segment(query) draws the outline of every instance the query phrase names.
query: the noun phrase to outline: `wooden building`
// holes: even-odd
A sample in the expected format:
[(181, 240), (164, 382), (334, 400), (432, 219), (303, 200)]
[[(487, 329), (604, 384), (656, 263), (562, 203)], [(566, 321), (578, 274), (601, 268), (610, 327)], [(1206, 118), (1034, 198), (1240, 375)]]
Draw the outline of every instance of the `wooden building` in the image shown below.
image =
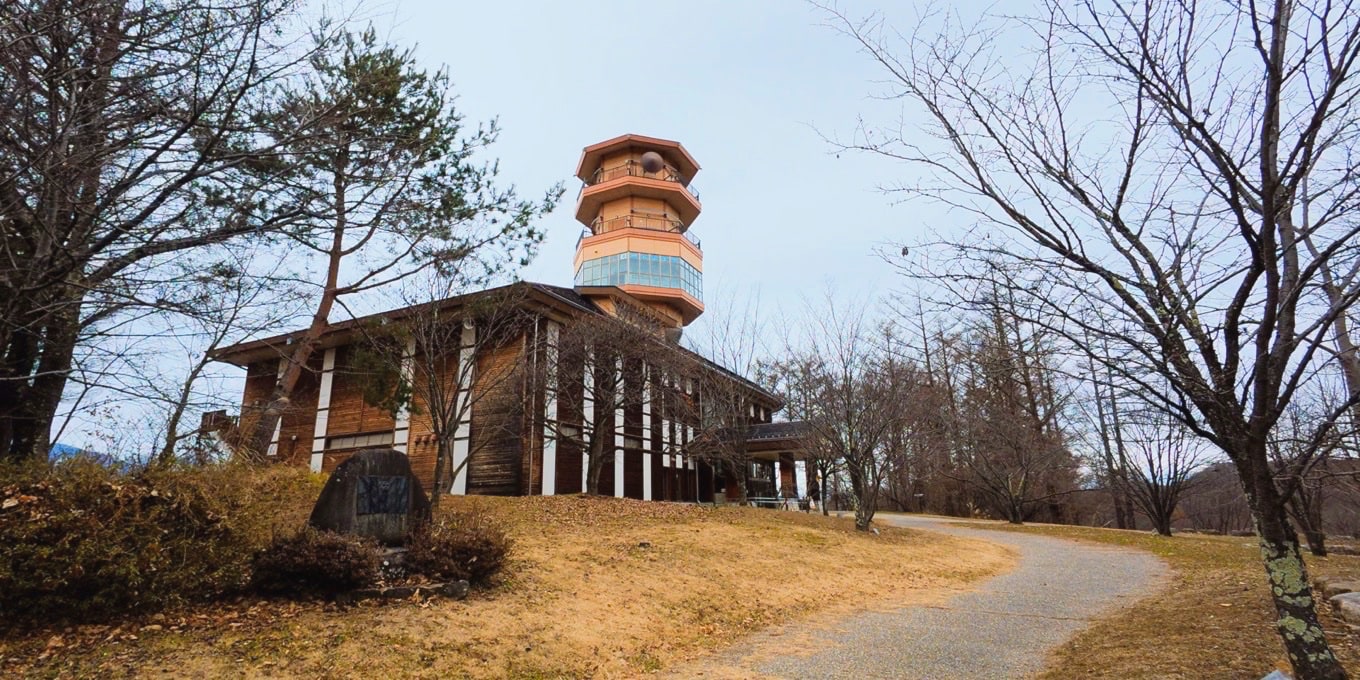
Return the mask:
[[(441, 442), (454, 473), (442, 480), (454, 494), (543, 495), (584, 492), (591, 446), (601, 451), (600, 492), (647, 500), (709, 501), (732, 486), (736, 474), (744, 475), (752, 496), (808, 487), (793, 476), (800, 450), (797, 429), (770, 423), (782, 400), (762, 387), (678, 345), (681, 330), (703, 312), (701, 243), (688, 231), (701, 208), (690, 182), (700, 166), (678, 142), (627, 134), (586, 148), (576, 171), (583, 184), (575, 216), (587, 229), (577, 244), (575, 287), (521, 283), (330, 325), (313, 355), (269, 445), (268, 456), (325, 472), (361, 448), (392, 447), (407, 453), (416, 474), (433, 487)], [(268, 399), (300, 331), (221, 348), (213, 358), (247, 369), (240, 419), (244, 426)], [(402, 339), (405, 346), (392, 370), (413, 397), (396, 409), (385, 399), (392, 377), (369, 365), (376, 335)], [(432, 315), (458, 325), (439, 348), (394, 330), (422, 327)], [(741, 466), (713, 463), (719, 457), (704, 443), (719, 439), (741, 441)], [(600, 404), (592, 395), (602, 379), (618, 379), (620, 399)], [(596, 361), (607, 341), (628, 338), (629, 352)], [(430, 384), (445, 380), (453, 386), (437, 404)], [(587, 325), (598, 334), (596, 344), (576, 337)], [(442, 405), (454, 405), (455, 419), (434, 417)], [(716, 414), (719, 392), (725, 411)], [(584, 355), (566, 349), (585, 346)]]

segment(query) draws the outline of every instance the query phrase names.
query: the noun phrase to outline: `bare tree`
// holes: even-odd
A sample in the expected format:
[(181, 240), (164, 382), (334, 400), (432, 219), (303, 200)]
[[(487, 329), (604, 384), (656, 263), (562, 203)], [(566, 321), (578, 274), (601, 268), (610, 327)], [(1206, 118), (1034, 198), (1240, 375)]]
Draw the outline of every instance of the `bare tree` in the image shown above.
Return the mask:
[(556, 401), (558, 418), (545, 421), (546, 428), (559, 441), (582, 452), (585, 458), (585, 493), (600, 495), (601, 477), (606, 464), (612, 464), (628, 425), (625, 421), (629, 413), (640, 413), (644, 407), (666, 404), (663, 392), (677, 390), (686, 378), (693, 380), (697, 364), (644, 320), (634, 323), (622, 318), (586, 313), (566, 322), (558, 334), (553, 359), (527, 368), (543, 388), (544, 399)]
[(1204, 453), (1196, 447), (1198, 443), (1181, 424), (1156, 411), (1143, 411), (1127, 419), (1125, 439), (1129, 442), (1129, 494), (1133, 502), (1152, 524), (1155, 531), (1164, 536), (1172, 536), (1172, 524), (1183, 496), (1192, 487), (1195, 475), (1202, 466)]
[[(1324, 513), (1330, 488), (1350, 475), (1331, 470), (1332, 459), (1343, 455), (1346, 439), (1354, 433), (1348, 422), (1332, 431), (1320, 451), (1314, 452), (1314, 445), (1310, 440), (1318, 428), (1317, 420), (1335, 412), (1338, 399), (1325, 385), (1315, 385), (1313, 389), (1291, 403), (1273, 431), (1269, 443), (1269, 451), (1279, 475), (1297, 475), (1295, 492), (1288, 502), (1287, 510), (1297, 526), (1302, 530), (1311, 553), (1317, 556), (1327, 556)], [(1309, 456), (1310, 462), (1302, 467), (1294, 463), (1299, 455)], [(1342, 366), (1342, 381), (1347, 380)]]
[[(1136, 388), (1139, 398), (1167, 412), (1229, 456), (1249, 501), (1276, 610), (1276, 624), (1298, 678), (1346, 678), (1317, 618), (1307, 573), (1286, 508), (1307, 466), (1323, 452), (1338, 419), (1360, 399), (1355, 391), (1322, 419), (1283, 475), (1277, 475), (1267, 450), (1272, 431), (1296, 394), (1315, 377), (1328, 353), (1327, 334), (1360, 296), (1356, 255), (1360, 225), (1347, 219), (1360, 197), (1360, 110), (1355, 78), (1360, 65), (1360, 9), (1353, 2), (1187, 3), (1153, 0), (1134, 5), (1088, 0), (1073, 4), (1047, 0), (1037, 16), (956, 21), (921, 21), (914, 36), (885, 31), (879, 20), (859, 21), (831, 12), (833, 19), (890, 77), (890, 95), (912, 104), (928, 123), (868, 130), (847, 145), (902, 160), (924, 174), (920, 181), (895, 187), (945, 202), (981, 226), (974, 237), (949, 237), (948, 263), (935, 262), (936, 281), (1004, 260), (1033, 273), (1028, 317), (1070, 337), (1074, 346), (1087, 334), (1107, 341), (1123, 355), (1109, 367)], [(995, 54), (1001, 29), (1010, 40), (1030, 41), (1002, 59)], [(1309, 220), (1299, 219), (1306, 181)]]
[[(1011, 523), (1023, 523), (1042, 507), (1052, 505), (1075, 489), (1075, 459), (1067, 447), (1061, 419), (1067, 400), (1056, 384), (1057, 372), (1052, 364), (1054, 352), (1043, 331), (1016, 318), (1012, 301), (993, 286), (993, 297), (988, 298), (991, 310), (970, 334), (967, 353), (962, 360), (967, 372), (959, 396), (957, 433), (961, 480), (978, 492), (997, 513)], [(1062, 521), (1061, 511), (1054, 511), (1053, 521)]]
[[(151, 459), (154, 464), (166, 466), (180, 459), (186, 442), (195, 462), (205, 462), (210, 453), (202, 440), (203, 428), (200, 422), (185, 425), (193, 410), (230, 406), (217, 400), (214, 390), (205, 390), (203, 385), (215, 350), (256, 333), (265, 332), (294, 317), (303, 303), (300, 295), (276, 292), (272, 276), (262, 276), (255, 266), (254, 255), (247, 253), (232, 261), (221, 262), (197, 274), (191, 284), (182, 286), (191, 294), (184, 312), (170, 316), (163, 333), (173, 337), (188, 362), (188, 368), (172, 387), (163, 383), (164, 370), (155, 370), (154, 365), (137, 366), (137, 382), (123, 390), (135, 390), (138, 399), (150, 399), (163, 405), (165, 413), (161, 445)], [(163, 366), (167, 359), (163, 352), (155, 352), (151, 361)], [(271, 267), (277, 270), (276, 258), (265, 256), (258, 259), (272, 260)], [(107, 381), (100, 381), (102, 389), (109, 387)]]
[(790, 418), (806, 422), (809, 433), (807, 446), (815, 462), (825, 461), (828, 468), (838, 463), (849, 480), (855, 504), (856, 529), (869, 531), (890, 464), (889, 448), (908, 425), (905, 414), (910, 404), (910, 392), (920, 378), (915, 370), (884, 350), (862, 307), (850, 312), (838, 308), (829, 297), (826, 308), (816, 313), (803, 335), (801, 347), (791, 345), (785, 353), (782, 373), (791, 378), (788, 388), (802, 391), (805, 396), (790, 403)]
[(1094, 416), (1099, 444), (1100, 458), (1093, 467), (1097, 472), (1096, 476), (1110, 495), (1117, 529), (1134, 529), (1133, 503), (1130, 497), (1129, 458), (1122, 434), (1122, 407), (1109, 370), (1103, 367), (1098, 368), (1095, 361), (1086, 355), (1086, 380), (1092, 391), (1090, 402), (1094, 404), (1094, 415), (1089, 407), (1079, 402), (1078, 408)]
[(288, 23), (295, 15), (294, 0), (249, 0), (229, 4), (189, 0), (143, 3), (109, 0), (58, 2), (20, 0), (0, 6), (0, 237), (0, 455), (11, 458), (46, 457), (54, 419), (83, 338), (128, 311), (176, 304), (177, 292), (156, 271), (166, 257), (274, 231), (297, 216), (294, 212), (261, 210), (262, 195), (274, 178), (266, 171), (246, 177), (235, 171), (274, 156), (277, 141), (262, 137), (256, 116), (269, 105), (271, 88), (294, 73), (308, 54), (287, 43)]
[(729, 485), (726, 492), (728, 500), (744, 505), (750, 493), (747, 476), (753, 462), (749, 450), (749, 428), (756, 421), (752, 409), (755, 403), (755, 390), (741, 377), (759, 374), (764, 353), (761, 347), (762, 328), (760, 322), (758, 293), (739, 298), (734, 295), (721, 302), (704, 320), (705, 336), (693, 340), (697, 352), (717, 366), (705, 366), (694, 372), (699, 398), (699, 410), (694, 445), (690, 448), (695, 457), (722, 471)]
[[(409, 280), (400, 293), (406, 305), (376, 324), (361, 328), (365, 340), (359, 349), (371, 356), (387, 379), (373, 381), (378, 393), (365, 396), (397, 413), (403, 411), (426, 420), (436, 448), (431, 504), (437, 510), (441, 497), (451, 492), (454, 483), (481, 447), (498, 439), (484, 434), (487, 428), (511, 427), (516, 418), (484, 418), (478, 421), (484, 435), (470, 438), (467, 433), (475, 410), (496, 401), (518, 400), (521, 393), (516, 382), (524, 376), (509, 370), (478, 371), (478, 362), (494, 351), (519, 341), (533, 321), (526, 307), (528, 284), (512, 284), (481, 293), (461, 294), (465, 290), (457, 278), (431, 272)], [(465, 447), (458, 456), (460, 439)]]
[[(822, 363), (820, 358), (804, 354), (789, 353), (778, 359), (766, 359), (760, 364), (759, 373), (766, 384), (783, 398), (785, 405), (785, 414), (791, 421), (805, 421), (820, 407), (818, 400), (820, 393), (819, 382), (821, 378)], [(838, 448), (816, 445), (805, 446), (806, 464), (809, 468), (809, 495), (818, 502), (823, 515), (829, 515), (830, 484), (834, 476), (843, 470)]]
[[(963, 435), (963, 410), (966, 405), (963, 391), (968, 374), (967, 336), (964, 332), (948, 330), (946, 323), (938, 317), (930, 325), (918, 299), (914, 316), (921, 365), (925, 373), (925, 383), (917, 392), (910, 412), (915, 424), (915, 444), (918, 448), (917, 472), (924, 480), (920, 505), (925, 509), (957, 516), (971, 516), (976, 505), (964, 478), (962, 467), (967, 454)], [(957, 310), (948, 310), (948, 318), (959, 322)]]

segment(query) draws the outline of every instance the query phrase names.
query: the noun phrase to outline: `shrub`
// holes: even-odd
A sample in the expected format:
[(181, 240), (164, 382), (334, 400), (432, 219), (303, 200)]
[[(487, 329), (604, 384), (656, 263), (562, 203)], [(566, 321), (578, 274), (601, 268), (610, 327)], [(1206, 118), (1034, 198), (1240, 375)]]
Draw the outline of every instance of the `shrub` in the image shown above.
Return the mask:
[(159, 470), (129, 470), (78, 457), (49, 465), (0, 466), (0, 621), (17, 624), (31, 619), (89, 621), (209, 599), (240, 590), (249, 583), (251, 556), (268, 542), (277, 522), (303, 522), (318, 485), (304, 470), (227, 465)]
[(302, 531), (278, 539), (257, 555), (253, 563), (253, 585), (259, 592), (292, 596), (303, 595), (332, 595), (373, 584), (379, 579), (382, 558), (377, 544), (374, 540), (305, 527)]
[(436, 580), (464, 579), (474, 583), (481, 582), (502, 569), (511, 548), (511, 541), (504, 530), (492, 523), (488, 516), (478, 513), (463, 513), (444, 517), (424, 525), (411, 536), (405, 558), (405, 566), (412, 573)]

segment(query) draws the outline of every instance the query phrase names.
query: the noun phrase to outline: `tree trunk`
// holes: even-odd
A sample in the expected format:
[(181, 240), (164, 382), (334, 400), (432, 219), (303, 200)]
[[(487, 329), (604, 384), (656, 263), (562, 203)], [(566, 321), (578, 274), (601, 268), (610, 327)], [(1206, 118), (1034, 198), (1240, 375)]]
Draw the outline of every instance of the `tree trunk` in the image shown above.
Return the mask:
[(857, 502), (855, 512), (855, 528), (859, 531), (868, 531), (871, 525), (874, 512), (865, 508), (865, 504)]
[(746, 476), (744, 467), (737, 461), (728, 459), (724, 461), (724, 467), (729, 478), (729, 487), (734, 486), (734, 495), (729, 491), (730, 496), (727, 501), (739, 505), (745, 505), (748, 497), (746, 482)]
[(604, 443), (606, 439), (612, 439), (612, 432), (602, 432), (597, 428), (596, 434), (591, 437), (589, 458), (587, 470), (586, 493), (592, 495), (600, 495), (600, 479), (605, 462)]
[(436, 464), (433, 479), (433, 487), (430, 493), (430, 506), (432, 514), (438, 510), (440, 503), (440, 498), (448, 492), (451, 486), (445, 478), (448, 474), (448, 470), (450, 466), (452, 451), (451, 437), (438, 437)]
[(344, 240), (348, 223), (345, 172), (348, 155), (342, 146), (333, 180), (333, 195), (334, 223), (331, 227), (332, 242), (328, 254), (327, 274), (322, 294), (310, 325), (301, 338), (294, 343), (292, 352), (287, 356), (288, 365), (277, 382), (272, 395), (242, 451), (248, 460), (263, 461), (269, 444), (284, 412), (288, 407), (303, 371), (329, 325), (329, 315), (341, 293), (339, 285), (339, 273), (345, 255)]
[(1119, 528), (1130, 529), (1136, 529), (1136, 513), (1133, 502), (1129, 497), (1127, 491), (1121, 491), (1119, 501), (1123, 513), (1125, 524)]
[(60, 312), (54, 314), (41, 334), (42, 340), (31, 385), (17, 390), (17, 399), (9, 422), (8, 457), (12, 460), (47, 460), (51, 446), (51, 428), (67, 382), (79, 330), (80, 306), (78, 300), (67, 299)]
[(828, 474), (822, 473), (819, 481), (820, 489), (820, 497), (819, 502), (823, 516), (829, 516)]
[(868, 481), (864, 478), (863, 471), (857, 471), (856, 466), (847, 465), (852, 486), (852, 490), (855, 500), (855, 528), (860, 531), (868, 531), (875, 513), (875, 507), (876, 499), (869, 494)]
[(1118, 493), (1112, 485), (1110, 490), (1113, 501), (1113, 505), (1115, 516), (1116, 529), (1129, 529), (1129, 524), (1125, 509), (1123, 504), (1118, 496)]
[(1246, 489), (1258, 536), (1277, 617), (1275, 624), (1280, 633), (1295, 673), (1300, 680), (1337, 680), (1349, 677), (1331, 650), (1317, 615), (1308, 575), (1295, 531), (1289, 521), (1284, 502), (1279, 496), (1263, 451), (1255, 458), (1264, 464), (1252, 465), (1252, 460), (1242, 460), (1236, 464)]
[(1327, 549), (1325, 543), (1326, 533), (1316, 530), (1305, 530), (1304, 534), (1311, 554), (1320, 557), (1327, 557)]
[(1171, 519), (1169, 514), (1154, 518), (1154, 528), (1158, 534), (1167, 537), (1172, 536)]

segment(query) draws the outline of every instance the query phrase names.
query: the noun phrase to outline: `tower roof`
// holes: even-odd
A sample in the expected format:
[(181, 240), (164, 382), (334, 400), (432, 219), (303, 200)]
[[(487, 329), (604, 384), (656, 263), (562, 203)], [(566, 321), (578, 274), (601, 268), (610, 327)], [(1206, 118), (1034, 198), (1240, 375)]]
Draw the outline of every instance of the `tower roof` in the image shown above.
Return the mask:
[(682, 177), (684, 183), (688, 183), (700, 169), (699, 164), (679, 142), (634, 134), (627, 134), (585, 147), (575, 175), (584, 182), (590, 181), (590, 177), (600, 165), (603, 158), (606, 154), (631, 148), (646, 151), (655, 151), (670, 161)]

